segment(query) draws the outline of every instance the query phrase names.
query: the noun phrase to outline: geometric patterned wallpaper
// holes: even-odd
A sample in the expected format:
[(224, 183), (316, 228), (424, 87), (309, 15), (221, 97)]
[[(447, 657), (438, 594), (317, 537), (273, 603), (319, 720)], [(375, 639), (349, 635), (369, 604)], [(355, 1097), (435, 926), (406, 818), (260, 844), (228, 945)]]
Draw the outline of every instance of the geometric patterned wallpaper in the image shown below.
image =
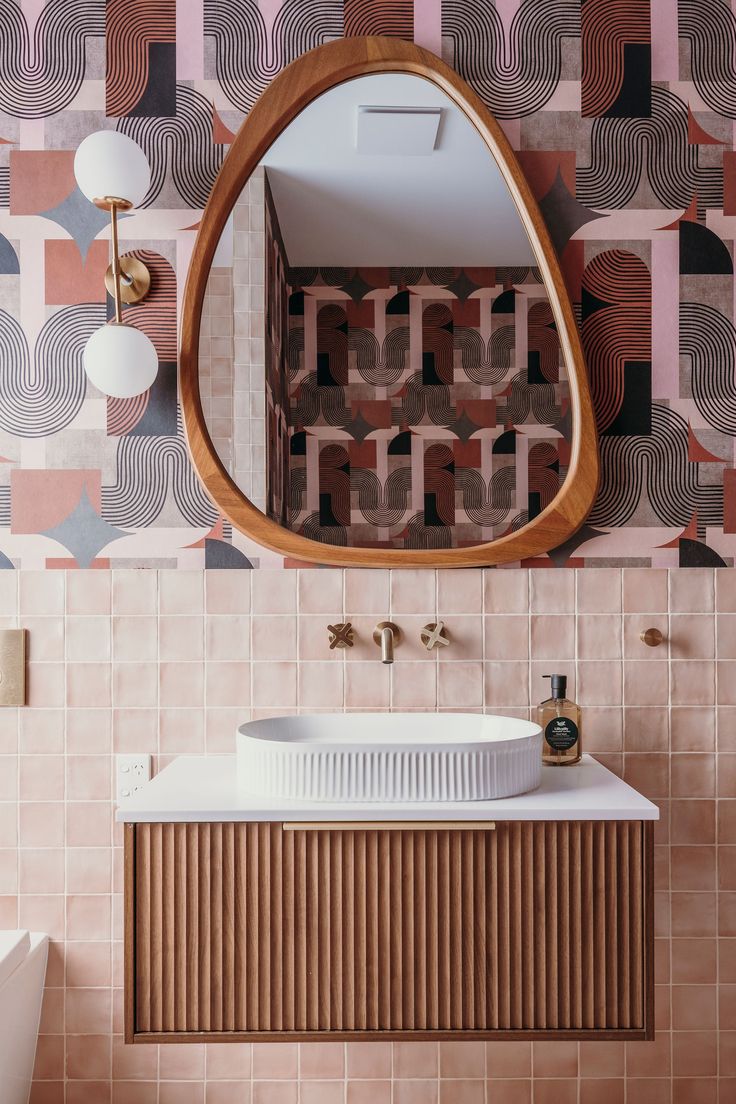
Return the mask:
[(537, 269), (482, 268), (318, 269), (286, 269), (289, 282), (290, 469), (289, 476), (290, 529), (328, 543), (368, 547), (417, 548), (462, 547), (495, 539), (539, 513), (557, 495), (566, 475), (570, 421), (567, 379), (549, 301)]
[[(736, 232), (736, 16), (727, 0), (584, 0), (283, 0), (3, 0), (0, 4), (0, 562), (4, 567), (185, 566), (278, 566), (281, 560), (231, 533), (210, 505), (189, 466), (176, 399), (177, 314), (197, 223), (232, 134), (274, 73), (305, 50), (337, 36), (373, 33), (399, 34), (439, 53), (470, 83), (500, 120), (519, 157), (555, 240), (580, 321), (601, 435), (603, 484), (585, 529), (543, 562), (560, 566), (733, 564), (736, 553), (736, 344), (733, 261)], [(122, 248), (144, 253), (153, 270), (153, 294), (127, 316), (153, 339), (163, 363), (156, 385), (142, 400), (106, 400), (86, 382), (80, 357), (86, 339), (112, 309), (102, 290), (110, 236), (103, 216), (79, 194), (72, 172), (73, 153), (84, 136), (103, 127), (120, 129), (144, 146), (152, 166), (152, 183), (142, 208), (121, 221)]]

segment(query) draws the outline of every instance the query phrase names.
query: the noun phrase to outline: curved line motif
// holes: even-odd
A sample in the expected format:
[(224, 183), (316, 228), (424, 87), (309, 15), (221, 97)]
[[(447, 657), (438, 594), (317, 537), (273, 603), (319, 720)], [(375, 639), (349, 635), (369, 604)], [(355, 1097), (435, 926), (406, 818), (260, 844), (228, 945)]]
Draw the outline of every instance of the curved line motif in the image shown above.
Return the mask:
[(451, 41), (454, 68), (467, 80), (498, 119), (508, 119), (527, 116), (541, 109), (554, 93), (560, 78), (563, 39), (580, 37), (580, 3), (572, 0), (523, 0), (512, 20), (507, 40), (500, 14), (488, 0), (444, 0), (442, 7), (442, 35)]
[(356, 468), (351, 471), (351, 488), (358, 491), (358, 504), (360, 512), (370, 524), (379, 527), (396, 527), (406, 520), (405, 516), (410, 507), (411, 481), (411, 468), (407, 465), (396, 469), (388, 474), (383, 485), (375, 472), (367, 469)]
[(630, 43), (649, 44), (651, 17), (649, 0), (616, 0), (615, 4), (607, 0), (585, 0), (581, 7), (582, 94), (582, 116), (587, 117), (602, 115), (615, 101), (622, 87), (624, 76), (624, 45)]
[(375, 36), (392, 35), (411, 38), (413, 31), (414, 0), (345, 0), (344, 30), (345, 36)]
[(736, 385), (734, 381), (736, 330), (730, 320), (709, 305), (684, 301), (680, 306), (680, 351), (682, 356), (689, 358), (691, 366), (691, 384), (694, 403), (709, 425), (730, 436), (736, 436)]
[(666, 407), (654, 403), (652, 407), (652, 432), (650, 436), (604, 437), (600, 438), (601, 480), (598, 498), (588, 519), (590, 526), (622, 527), (634, 516), (643, 494), (647, 495), (653, 511), (661, 523), (668, 526), (686, 526), (696, 512), (700, 529), (710, 525), (723, 525), (724, 487), (700, 483), (699, 465), (688, 460), (688, 423), (682, 416)]
[(102, 488), (102, 515), (105, 520), (119, 528), (147, 527), (153, 524), (163, 509), (170, 490), (180, 512), (187, 523), (196, 526), (211, 526), (218, 517), (217, 511), (208, 498), (194, 472), (183, 437), (180, 432), (176, 437), (123, 436), (119, 439), (117, 451), (117, 473), (115, 485)]
[(213, 184), (224, 158), (225, 148), (214, 143), (212, 129), (212, 106), (203, 94), (185, 84), (176, 84), (176, 117), (128, 117), (118, 120), (117, 129), (137, 142), (147, 155), (152, 171), (150, 188), (140, 207), (153, 206), (163, 188), (169, 168), (173, 182), (184, 202), (190, 207), (201, 208), (206, 205)]
[(17, 0), (4, 0), (0, 5), (0, 110), (16, 118), (35, 119), (51, 116), (66, 108), (78, 93), (85, 74), (85, 48), (87, 38), (105, 36), (105, 0), (50, 0), (42, 7), (32, 37), (29, 32), (27, 20)]
[(152, 5), (149, 0), (107, 0), (106, 72), (106, 116), (123, 116), (134, 108), (144, 93), (149, 77), (148, 47), (151, 42), (176, 42), (175, 5), (169, 2)]
[(477, 525), (490, 528), (502, 523), (513, 506), (516, 482), (515, 467), (509, 466), (495, 471), (487, 484), (479, 470), (470, 468), (457, 468), (456, 473), (456, 483), (462, 494), (463, 508), (470, 519)]
[(688, 142), (688, 109), (686, 104), (671, 92), (657, 85), (652, 85), (652, 114), (650, 118), (598, 118), (593, 122), (590, 143), (590, 164), (576, 169), (576, 199), (590, 208), (623, 208), (633, 199), (644, 171), (655, 196), (667, 208), (687, 208), (696, 194), (699, 213), (710, 207), (720, 208), (723, 204), (723, 166), (701, 165), (699, 147)]
[(85, 398), (87, 382), (82, 360), (84, 346), (93, 332), (105, 322), (105, 305), (92, 303), (69, 306), (52, 315), (43, 326), (36, 343), (32, 366), (25, 334), (17, 320), (0, 309), (0, 429), (21, 437), (37, 438), (57, 434), (74, 420)]
[(678, 0), (678, 21), (679, 37), (690, 43), (690, 60), (693, 83), (705, 103), (715, 111), (728, 118), (736, 118), (736, 68), (734, 61), (736, 54), (736, 17), (725, 0)]
[(217, 79), (231, 103), (241, 111), (248, 112), (274, 76), (284, 67), (303, 53), (331, 39), (342, 37), (344, 28), (343, 5), (339, 0), (286, 0), (277, 13), (269, 43), (265, 22), (255, 0), (231, 0), (225, 5), (219, 0), (204, 0), (204, 34), (215, 39), (215, 58)]
[(610, 250), (593, 257), (583, 273), (583, 289), (603, 304), (583, 320), (581, 334), (588, 364), (588, 371), (597, 423), (600, 431), (608, 429), (621, 409), (624, 397), (624, 369), (627, 361), (651, 361), (651, 281), (648, 269), (639, 257), (625, 250)]

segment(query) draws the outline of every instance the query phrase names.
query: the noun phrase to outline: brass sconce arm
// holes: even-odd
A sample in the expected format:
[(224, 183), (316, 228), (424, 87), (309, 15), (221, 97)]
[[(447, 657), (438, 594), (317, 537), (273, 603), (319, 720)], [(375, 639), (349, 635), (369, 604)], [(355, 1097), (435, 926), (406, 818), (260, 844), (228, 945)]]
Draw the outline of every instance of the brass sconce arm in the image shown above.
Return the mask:
[(144, 263), (134, 256), (125, 254), (121, 256), (119, 246), (118, 221), (118, 212), (130, 210), (133, 205), (127, 200), (112, 196), (106, 196), (95, 200), (95, 205), (110, 212), (112, 261), (105, 275), (105, 284), (108, 292), (113, 298), (115, 306), (115, 323), (122, 324), (122, 303), (129, 305), (141, 301), (147, 294), (150, 288), (150, 272)]

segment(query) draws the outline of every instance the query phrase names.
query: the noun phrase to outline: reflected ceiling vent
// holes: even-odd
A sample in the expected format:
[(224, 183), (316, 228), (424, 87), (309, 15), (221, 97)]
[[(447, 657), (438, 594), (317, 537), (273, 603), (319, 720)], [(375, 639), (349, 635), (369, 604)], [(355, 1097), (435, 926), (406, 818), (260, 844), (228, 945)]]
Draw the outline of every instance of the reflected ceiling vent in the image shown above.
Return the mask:
[(418, 156), (431, 154), (435, 148), (442, 110), (438, 107), (408, 107), (366, 106), (360, 105), (357, 114), (357, 139), (356, 146), (358, 154), (375, 155), (391, 155)]

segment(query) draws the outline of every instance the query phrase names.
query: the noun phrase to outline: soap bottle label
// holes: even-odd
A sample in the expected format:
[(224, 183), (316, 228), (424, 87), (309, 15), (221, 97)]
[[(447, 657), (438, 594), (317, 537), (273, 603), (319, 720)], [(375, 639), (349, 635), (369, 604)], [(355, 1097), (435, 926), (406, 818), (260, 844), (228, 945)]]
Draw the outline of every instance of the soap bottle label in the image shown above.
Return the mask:
[(565, 716), (555, 717), (546, 724), (544, 735), (547, 743), (555, 751), (566, 751), (575, 745), (579, 737), (578, 727), (573, 720)]

